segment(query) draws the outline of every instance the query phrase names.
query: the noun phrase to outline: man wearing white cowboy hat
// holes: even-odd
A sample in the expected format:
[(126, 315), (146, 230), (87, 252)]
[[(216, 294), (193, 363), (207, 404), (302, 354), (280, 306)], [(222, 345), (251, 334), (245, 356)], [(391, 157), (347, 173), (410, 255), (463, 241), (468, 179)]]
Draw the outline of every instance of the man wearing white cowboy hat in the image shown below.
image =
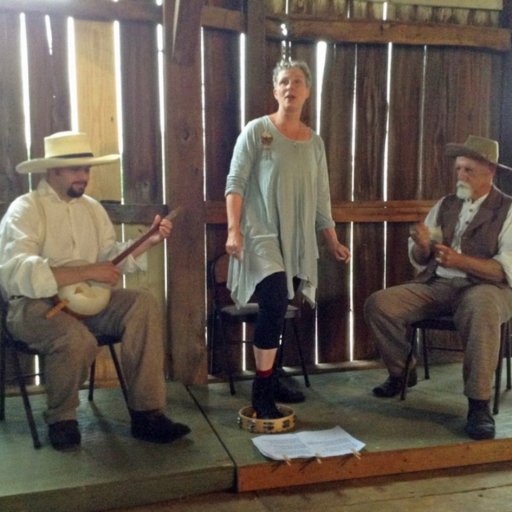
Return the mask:
[(106, 212), (99, 202), (84, 194), (89, 178), (90, 168), (118, 161), (119, 155), (93, 156), (87, 134), (72, 132), (60, 132), (45, 138), (45, 157), (22, 162), (16, 167), (19, 173), (45, 173), (36, 190), (18, 197), (9, 207), (0, 224), (0, 287), (3, 295), (9, 302), (7, 323), (11, 333), (45, 356), (46, 369), (47, 407), (45, 414), (51, 444), (57, 449), (73, 448), (80, 444), (81, 436), (76, 417), (80, 389), (99, 350), (93, 333), (121, 336), (121, 361), (128, 390), (132, 435), (139, 439), (158, 443), (170, 442), (190, 432), (188, 426), (170, 421), (162, 412), (165, 406), (164, 351), (161, 323), (156, 302), (151, 293), (140, 290), (112, 289), (109, 304), (98, 313), (80, 320), (64, 311), (48, 319), (47, 314), (60, 287), (84, 281), (93, 281), (112, 288), (123, 273), (144, 269), (146, 262), (144, 252), (171, 235), (172, 221), (156, 216), (153, 223), (156, 231), (117, 266), (110, 261), (131, 243), (116, 243), (114, 229)]
[[(495, 437), (495, 424), (489, 407), (493, 375), (497, 365), (500, 341), (500, 325), (512, 316), (512, 199), (493, 186), (493, 180), (498, 166), (509, 169), (498, 163), (498, 143), (490, 139), (470, 135), (464, 144), (447, 144), (445, 154), (456, 159), (454, 167), (457, 178), (456, 193), (445, 196), (435, 204), (424, 221), (413, 226), (409, 240), (409, 257), (418, 274), (413, 282), (378, 291), (368, 298), (365, 305), (365, 317), (373, 332), (378, 349), (389, 372), (388, 380), (373, 389), (375, 396), (383, 398), (399, 395), (402, 386), (405, 363), (409, 348), (406, 331), (409, 324), (427, 317), (451, 313), (465, 349), (463, 368), (464, 393), (468, 399), (468, 413), (465, 428), (467, 435), (474, 439), (487, 439)], [(412, 369), (407, 385), (412, 388), (417, 382), (416, 370)]]

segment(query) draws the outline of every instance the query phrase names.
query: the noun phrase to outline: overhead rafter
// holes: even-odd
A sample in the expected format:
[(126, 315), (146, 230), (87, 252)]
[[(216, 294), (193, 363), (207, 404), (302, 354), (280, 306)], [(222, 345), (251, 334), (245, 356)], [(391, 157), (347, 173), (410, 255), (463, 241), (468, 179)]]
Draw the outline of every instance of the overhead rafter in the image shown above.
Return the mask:
[[(297, 41), (306, 40), (324, 40), (336, 43), (346, 42), (359, 43), (390, 43), (408, 45), (452, 46), (482, 48), (498, 51), (509, 51), (511, 47), (511, 33), (508, 29), (484, 26), (424, 23), (395, 21), (363, 20), (343, 20), (323, 19), (297, 15), (286, 17), (290, 39)], [(244, 31), (244, 21), (240, 12), (214, 7), (203, 7), (201, 17), (202, 26), (214, 29), (234, 31)], [(282, 38), (281, 24), (286, 20), (279, 17), (267, 17), (265, 24), (267, 38)]]
[(163, 19), (162, 7), (153, 3), (134, 0), (124, 0), (120, 2), (113, 2), (109, 0), (69, 0), (62, 0), (58, 2), (54, 0), (0, 0), (0, 12), (4, 11), (47, 14), (45, 15), (54, 15), (58, 14), (86, 20), (107, 21), (132, 21), (162, 23)]

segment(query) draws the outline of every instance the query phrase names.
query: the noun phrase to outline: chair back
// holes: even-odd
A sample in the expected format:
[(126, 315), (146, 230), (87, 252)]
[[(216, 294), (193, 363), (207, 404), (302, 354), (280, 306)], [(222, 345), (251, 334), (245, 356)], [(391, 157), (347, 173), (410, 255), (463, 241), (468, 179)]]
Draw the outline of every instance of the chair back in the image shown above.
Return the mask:
[(213, 304), (215, 309), (220, 309), (225, 306), (234, 304), (230, 296), (230, 292), (227, 287), (227, 282), (229, 263), (229, 256), (226, 254), (222, 254), (211, 261), (209, 271), (210, 283), (212, 291)]

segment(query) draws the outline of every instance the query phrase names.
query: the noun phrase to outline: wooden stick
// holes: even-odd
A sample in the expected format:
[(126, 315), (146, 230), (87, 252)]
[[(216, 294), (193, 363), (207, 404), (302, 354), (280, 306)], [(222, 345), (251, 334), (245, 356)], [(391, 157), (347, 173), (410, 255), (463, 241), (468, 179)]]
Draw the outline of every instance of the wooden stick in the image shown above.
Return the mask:
[(46, 319), (50, 319), (52, 318), (59, 312), (66, 307), (69, 303), (68, 299), (63, 299), (57, 304), (48, 311), (46, 315)]
[[(156, 225), (151, 228), (144, 234), (126, 249), (114, 258), (112, 260), (113, 265), (117, 265), (133, 252), (133, 251), (149, 238), (158, 231), (160, 225)], [(174, 218), (179, 214), (182, 208), (181, 207), (177, 207), (170, 212), (164, 219), (172, 220)]]

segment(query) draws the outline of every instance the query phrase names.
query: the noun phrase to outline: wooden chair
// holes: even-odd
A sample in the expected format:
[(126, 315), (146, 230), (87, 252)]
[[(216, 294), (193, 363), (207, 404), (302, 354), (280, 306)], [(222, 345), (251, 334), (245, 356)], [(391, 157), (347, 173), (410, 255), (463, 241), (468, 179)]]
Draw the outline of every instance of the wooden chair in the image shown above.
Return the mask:
[[(226, 253), (211, 261), (209, 265), (209, 275), (213, 297), (213, 306), (210, 353), (214, 353), (215, 340), (219, 339), (221, 346), (224, 367), (228, 377), (231, 395), (235, 395), (234, 378), (234, 372), (230, 363), (230, 341), (227, 335), (227, 325), (236, 325), (240, 326), (244, 323), (255, 324), (258, 315), (259, 307), (257, 303), (251, 302), (238, 309), (233, 303), (226, 285), (227, 280), (229, 257)], [(285, 317), (284, 329), (281, 338), (281, 343), (279, 355), (277, 362), (278, 366), (282, 366), (282, 343), (286, 332), (287, 324), (291, 324), (293, 331), (302, 371), (306, 387), (310, 386), (309, 378), (304, 359), (298, 325), (298, 320), (300, 316), (300, 309), (292, 305), (288, 305)], [(248, 340), (241, 340), (241, 343), (248, 343)]]
[[(430, 379), (430, 371), (428, 359), (428, 352), (431, 350), (440, 350), (461, 352), (464, 349), (457, 347), (447, 347), (434, 345), (427, 343), (425, 333), (428, 330), (447, 331), (456, 332), (456, 327), (452, 316), (448, 315), (444, 315), (436, 317), (428, 318), (415, 322), (410, 325), (410, 350), (406, 361), (406, 365), (404, 371), (404, 379), (401, 392), (401, 399), (405, 400), (407, 389), (407, 383), (410, 371), (410, 365), (413, 357), (417, 350), (418, 333), (423, 355), (424, 369), (424, 375), (426, 380)], [(501, 382), (503, 362), (503, 358), (506, 357), (507, 377), (507, 390), (510, 390), (512, 386), (511, 377), (511, 352), (510, 341), (509, 322), (507, 321), (501, 325), (501, 334), (498, 364), (495, 373), (495, 389), (493, 407), (493, 414), (498, 414), (501, 388)]]
[[(0, 348), (0, 421), (5, 421), (5, 402), (7, 377), (6, 372), (6, 364), (7, 354), (11, 354), (11, 359), (13, 363), (14, 379), (18, 384), (33, 441), (34, 448), (39, 449), (41, 445), (32, 410), (26, 385), (26, 380), (29, 378), (39, 376), (44, 380), (44, 370), (37, 373), (26, 374), (22, 368), (19, 355), (24, 354), (34, 356), (39, 356), (43, 362), (45, 358), (39, 352), (28, 347), (27, 343), (13, 337), (6, 326), (7, 304), (1, 300), (1, 325)], [(126, 385), (115, 349), (114, 345), (120, 342), (121, 338), (110, 336), (100, 335), (96, 337), (99, 346), (108, 346), (116, 371), (125, 401), (128, 405), (128, 398)], [(88, 399), (92, 402), (94, 390), (96, 361), (91, 365), (89, 382)]]

